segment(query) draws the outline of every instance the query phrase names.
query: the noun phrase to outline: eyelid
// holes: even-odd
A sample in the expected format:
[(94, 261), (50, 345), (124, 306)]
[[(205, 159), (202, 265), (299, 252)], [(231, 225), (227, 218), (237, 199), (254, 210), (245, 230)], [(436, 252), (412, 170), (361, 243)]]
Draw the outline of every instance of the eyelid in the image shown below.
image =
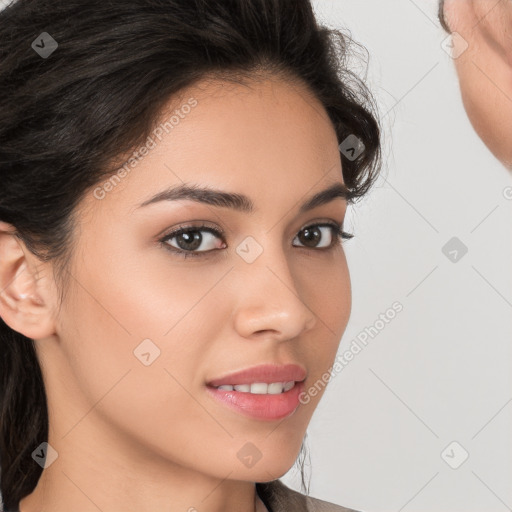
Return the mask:
[(159, 237), (159, 241), (161, 241), (169, 238), (172, 236), (176, 236), (180, 231), (185, 230), (196, 230), (200, 231), (205, 230), (217, 235), (226, 236), (226, 232), (221, 228), (212, 224), (210, 224), (206, 221), (191, 221), (187, 222), (181, 223), (174, 227), (164, 231), (164, 233)]

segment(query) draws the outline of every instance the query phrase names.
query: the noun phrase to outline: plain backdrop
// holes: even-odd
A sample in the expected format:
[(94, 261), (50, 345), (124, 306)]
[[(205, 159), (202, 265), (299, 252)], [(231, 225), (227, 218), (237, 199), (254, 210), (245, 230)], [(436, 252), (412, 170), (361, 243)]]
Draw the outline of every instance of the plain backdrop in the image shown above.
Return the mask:
[[(512, 508), (512, 321), (512, 277), (511, 202), (503, 191), (512, 186), (511, 175), (497, 162), (474, 133), (462, 105), (452, 59), (441, 47), (446, 36), (436, 21), (436, 0), (314, 0), (319, 22), (348, 32), (369, 51), (367, 80), (377, 99), (385, 135), (383, 175), (368, 198), (351, 208), (347, 227), (356, 237), (345, 243), (353, 290), (352, 316), (340, 345), (340, 356), (366, 332), (367, 344), (331, 379), (310, 425), (306, 441), (309, 457), (306, 474), (311, 478), (310, 495), (364, 512), (473, 512), (501, 512)], [(299, 474), (295, 466), (282, 478), (285, 483), (300, 491)], [(404, 309), (383, 325), (379, 318), (397, 301)]]
[[(511, 176), (489, 152), (473, 130), (462, 105), (453, 60), (442, 48), (446, 35), (437, 23), (437, 0), (317, 0), (313, 3), (320, 23), (343, 30), (368, 49), (367, 80), (377, 99), (385, 132), (385, 169), (377, 186), (364, 201), (352, 207), (348, 229), (356, 236), (345, 245), (352, 280), (353, 298), (352, 315), (338, 351), (340, 357), (363, 332), (368, 335), (367, 345), (332, 377), (310, 425), (306, 441), (310, 459), (310, 495), (364, 512), (472, 512), (500, 512), (512, 509), (512, 223)], [(379, 317), (397, 300), (404, 309), (382, 327)], [(300, 491), (299, 473), (295, 467), (282, 478), (285, 483)]]

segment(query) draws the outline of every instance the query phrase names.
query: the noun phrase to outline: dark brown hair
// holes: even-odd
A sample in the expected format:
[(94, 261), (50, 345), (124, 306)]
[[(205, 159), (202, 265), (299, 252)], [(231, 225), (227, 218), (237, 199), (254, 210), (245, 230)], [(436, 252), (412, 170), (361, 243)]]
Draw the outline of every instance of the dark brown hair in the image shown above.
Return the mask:
[[(210, 75), (228, 80), (273, 75), (303, 84), (317, 97), (330, 117), (340, 143), (353, 134), (364, 144), (364, 151), (354, 159), (341, 154), (344, 180), (351, 192), (351, 202), (364, 195), (375, 181), (380, 168), (380, 133), (374, 101), (363, 80), (349, 69), (349, 59), (361, 48), (341, 31), (318, 26), (309, 0), (17, 0), (0, 13), (0, 219), (15, 226), (16, 235), (41, 261), (53, 261), (56, 280), (63, 292), (76, 222), (73, 216), (84, 193), (115, 170), (110, 163), (146, 141), (166, 103), (185, 88)], [(0, 436), (1, 490), (5, 508), (15, 508), (21, 499), (33, 491), (43, 470), (30, 455), (48, 436), (48, 413), (43, 379), (32, 340), (11, 329), (0, 318)], [(59, 44), (53, 53), (45, 58), (31, 46), (45, 31)]]

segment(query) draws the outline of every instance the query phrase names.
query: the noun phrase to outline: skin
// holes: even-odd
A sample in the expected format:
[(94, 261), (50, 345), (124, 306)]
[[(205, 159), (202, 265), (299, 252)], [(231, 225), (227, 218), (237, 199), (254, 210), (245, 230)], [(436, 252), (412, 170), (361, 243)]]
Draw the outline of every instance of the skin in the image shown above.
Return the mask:
[[(196, 97), (198, 104), (102, 201), (88, 193), (79, 204), (69, 287), (60, 309), (52, 263), (41, 263), (10, 233), (8, 224), (0, 223), (0, 314), (9, 326), (35, 340), (47, 392), (50, 418), (49, 444), (58, 452), (58, 459), (44, 471), (34, 492), (21, 501), (20, 512), (118, 511), (122, 510), (227, 512), (265, 510), (256, 496), (254, 482), (272, 480), (285, 474), (296, 460), (307, 426), (325, 388), (283, 421), (254, 420), (229, 409), (206, 396), (205, 383), (218, 376), (261, 363), (297, 362), (307, 368), (306, 390), (332, 365), (351, 310), (351, 284), (343, 247), (329, 228), (323, 229), (321, 248), (335, 242), (333, 251), (304, 246), (297, 237), (306, 226), (327, 221), (343, 224), (348, 203), (340, 197), (300, 215), (299, 206), (311, 195), (343, 180), (336, 133), (320, 103), (302, 86), (273, 78), (243, 86), (212, 81), (196, 85), (182, 97)], [(249, 195), (257, 209), (253, 214), (187, 201), (164, 201), (138, 209), (140, 203), (168, 187), (186, 181)], [(226, 230), (225, 240), (206, 238), (199, 251), (213, 250), (212, 255), (185, 259), (168, 251), (158, 240), (181, 223), (201, 223)], [(161, 349), (161, 355), (149, 366), (144, 366), (132, 352), (147, 337)], [(234, 250), (249, 235), (263, 247), (263, 253), (249, 265)], [(251, 441), (263, 455), (251, 469), (240, 462), (236, 452)], [(169, 112), (184, 102), (169, 103)]]
[(512, 170), (512, 2), (508, 0), (447, 0), (440, 2), (440, 17), (446, 31), (459, 33), (469, 46), (459, 57), (454, 60), (465, 110), (476, 132), (494, 155), (510, 170)]

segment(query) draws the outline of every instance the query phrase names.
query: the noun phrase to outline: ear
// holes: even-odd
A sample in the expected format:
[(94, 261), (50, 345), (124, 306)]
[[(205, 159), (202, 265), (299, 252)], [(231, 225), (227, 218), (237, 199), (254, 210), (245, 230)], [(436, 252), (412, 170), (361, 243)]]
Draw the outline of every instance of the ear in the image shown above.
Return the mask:
[(34, 340), (48, 337), (55, 333), (55, 325), (54, 316), (56, 301), (56, 290), (50, 266), (33, 255), (21, 240), (15, 236), (16, 231), (11, 224), (0, 221), (0, 316), (10, 328)]

